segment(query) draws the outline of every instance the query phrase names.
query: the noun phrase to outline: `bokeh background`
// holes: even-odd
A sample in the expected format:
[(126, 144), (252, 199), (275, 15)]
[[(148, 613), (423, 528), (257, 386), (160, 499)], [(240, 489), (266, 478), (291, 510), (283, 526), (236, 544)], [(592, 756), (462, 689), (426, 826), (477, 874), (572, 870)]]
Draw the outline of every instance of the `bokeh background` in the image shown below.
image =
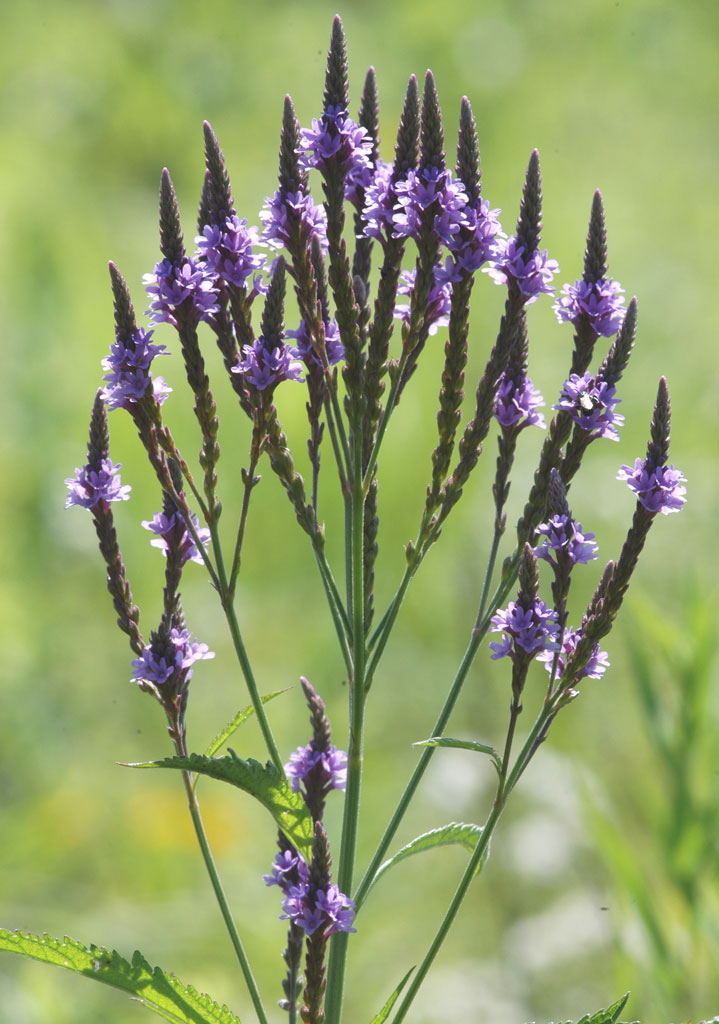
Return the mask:
[[(434, 68), (452, 152), (461, 95), (470, 96), (479, 125), (485, 193), (512, 231), (529, 151), (541, 152), (545, 202), (544, 243), (562, 267), (561, 282), (579, 277), (592, 192), (601, 186), (607, 209), (611, 274), (640, 299), (639, 341), (621, 390), (626, 421), (620, 442), (595, 444), (571, 493), (575, 515), (598, 536), (601, 558), (616, 557), (633, 508), (629, 491), (615, 480), (617, 467), (643, 453), (659, 374), (668, 376), (674, 409), (673, 460), (689, 478), (689, 499), (683, 514), (656, 522), (620, 622), (607, 642), (613, 669), (561, 715), (500, 828), (489, 860), (414, 1010), (416, 1024), (574, 1019), (632, 989), (629, 1011), (646, 1022), (699, 1021), (719, 1012), (714, 966), (718, 954), (716, 599), (717, 422), (715, 369), (717, 5), (711, 0), (542, 1), (347, 0), (342, 9), (349, 46), (354, 108), (368, 64), (378, 70), (385, 158), (392, 145), (408, 75)], [(2, 535), (0, 741), (0, 923), (134, 950), (252, 1018), (193, 840), (178, 777), (128, 771), (115, 763), (162, 756), (169, 749), (159, 709), (129, 683), (129, 649), (115, 626), (89, 516), (63, 510), (63, 479), (83, 462), (89, 410), (113, 332), (107, 259), (117, 261), (143, 310), (141, 277), (157, 259), (156, 202), (160, 169), (171, 168), (190, 240), (203, 171), (201, 122), (210, 119), (224, 147), (239, 211), (254, 224), (264, 196), (273, 191), (283, 95), (290, 91), (304, 125), (320, 111), (326, 49), (335, 6), (321, 0), (251, 4), (235, 0), (4, 0), (0, 9), (0, 221)], [(410, 743), (427, 735), (466, 643), (475, 613), (492, 520), (487, 498), (495, 459), (492, 439), (481, 466), (409, 595), (371, 699), (361, 860), (366, 861), (415, 760)], [(346, 729), (345, 688), (313, 561), (277, 482), (267, 467), (254, 501), (239, 600), (241, 622), (262, 691), (295, 686), (270, 709), (282, 750), (305, 741), (306, 717), (296, 679), (306, 673), (325, 696), (340, 740)], [(464, 854), (445, 848), (386, 877), (362, 913), (348, 998), (347, 1024), (370, 1020), (408, 967), (419, 960), (462, 869)], [(284, 925), (277, 920), (277, 894), (259, 881), (273, 855), (273, 825), (242, 793), (202, 784), (204, 812), (229, 894), (269, 1006), (277, 999)], [(402, 570), (402, 545), (415, 533), (430, 462), (442, 345), (441, 335), (429, 345), (383, 449), (378, 607), (384, 607)], [(57, 970), (0, 958), (0, 1021), (10, 1024), (118, 1024), (143, 1018), (125, 997)], [(190, 626), (219, 656), (196, 670), (191, 699), (190, 744), (201, 750), (246, 699), (216, 604), (198, 566), (189, 565), (184, 592)], [(163, 562), (138, 524), (160, 505), (155, 485), (126, 417), (112, 416), (113, 453), (134, 496), (116, 512), (122, 547), (146, 632), (159, 614)], [(472, 753), (441, 751), (399, 840), (452, 819), (482, 821), (490, 800), (491, 768)], [(480, 654), (450, 732), (500, 744), (508, 707), (507, 672)], [(208, 359), (220, 410), (225, 531), (232, 533), (249, 433), (208, 344)], [(571, 337), (544, 300), (530, 308), (531, 376), (551, 403), (568, 365)], [(496, 332), (503, 294), (482, 274), (474, 292), (470, 389)], [(176, 389), (165, 411), (187, 455), (198, 447), (181, 367), (174, 355), (161, 370)], [(509, 521), (521, 510), (541, 442), (539, 430), (525, 432), (518, 456)], [(302, 395), (287, 385), (280, 410), (301, 466), (306, 438)], [(329, 457), (323, 497), (331, 555), (342, 555)], [(245, 755), (263, 756), (254, 725), (248, 724), (234, 744)], [(600, 570), (591, 566), (576, 585), (576, 620)], [(340, 798), (329, 812), (336, 833)]]

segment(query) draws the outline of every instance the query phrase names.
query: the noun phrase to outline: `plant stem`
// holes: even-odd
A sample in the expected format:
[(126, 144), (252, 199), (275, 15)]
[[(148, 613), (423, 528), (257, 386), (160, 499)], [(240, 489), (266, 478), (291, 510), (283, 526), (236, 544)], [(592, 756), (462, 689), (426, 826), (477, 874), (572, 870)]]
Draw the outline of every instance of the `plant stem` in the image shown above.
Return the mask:
[(214, 892), (240, 966), (260, 1024), (269, 1024), (255, 980), (227, 901), (211, 852), (200, 813), (199, 805), (192, 784), (191, 773), (183, 770), (182, 774), (188, 798), (189, 809), (202, 855)]

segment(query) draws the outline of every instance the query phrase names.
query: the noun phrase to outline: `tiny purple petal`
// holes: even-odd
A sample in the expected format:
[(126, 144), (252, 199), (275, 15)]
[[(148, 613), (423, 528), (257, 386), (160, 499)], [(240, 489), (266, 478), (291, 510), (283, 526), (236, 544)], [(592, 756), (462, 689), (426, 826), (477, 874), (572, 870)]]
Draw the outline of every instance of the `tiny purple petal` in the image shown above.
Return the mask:
[[(182, 517), (178, 512), (174, 512), (169, 516), (163, 511), (156, 513), (151, 521), (142, 521), (142, 526), (157, 536), (150, 542), (152, 546), (159, 548), (166, 557), (170, 546), (179, 553), (181, 566), (189, 560), (202, 564), (203, 559)], [(200, 527), (197, 517), (193, 514), (192, 521), (203, 547), (210, 541), (210, 529)]]
[(493, 660), (507, 655), (516, 654), (518, 647), (527, 653), (534, 654), (542, 650), (556, 650), (558, 630), (556, 611), (547, 607), (539, 598), (535, 598), (530, 608), (525, 609), (516, 601), (510, 602), (506, 609), (500, 610), (492, 617), (490, 631), (504, 633), (501, 641), (489, 643), (494, 653), (490, 656)]
[(526, 298), (527, 306), (535, 301), (541, 293), (554, 294), (553, 277), (560, 271), (557, 261), (548, 258), (547, 250), (535, 250), (530, 253), (525, 253), (525, 247), (514, 235), (508, 239), (505, 251), (501, 258), (490, 265), (486, 270), (497, 284), (505, 284), (510, 278), (515, 281), (520, 291)]
[(151, 304), (147, 311), (153, 323), (167, 322), (177, 327), (176, 312), (178, 307), (186, 303), (195, 322), (209, 319), (212, 314), (218, 311), (216, 283), (216, 275), (209, 271), (205, 263), (198, 263), (186, 257), (179, 265), (165, 258), (156, 264), (153, 273), (144, 275), (143, 279)]
[(344, 790), (346, 785), (347, 765), (347, 756), (345, 752), (337, 749), (332, 743), (327, 751), (320, 751), (313, 748), (312, 743), (304, 747), (298, 747), (296, 752), (290, 755), (290, 760), (285, 766), (285, 772), (290, 779), (293, 791), (298, 792), (301, 784), (311, 772), (319, 769), (320, 779), (326, 791), (333, 789)]
[[(303, 317), (297, 330), (286, 330), (286, 336), (293, 339), (296, 344), (296, 353), (308, 367), (312, 365), (322, 366), (322, 362), (313, 347), (310, 335), (307, 329), (306, 322)], [(325, 333), (325, 349), (328, 365), (332, 366), (344, 359), (344, 350), (336, 322), (332, 320), (324, 323)]]
[(686, 488), (681, 485), (687, 481), (679, 470), (675, 470), (673, 465), (666, 467), (652, 467), (640, 458), (636, 458), (634, 468), (624, 464), (620, 469), (616, 479), (625, 480), (643, 506), (650, 512), (660, 512), (665, 515), (680, 511), (686, 500)]
[[(556, 678), (561, 679), (566, 665), (573, 654), (581, 637), (581, 630), (567, 629), (563, 635), (561, 649), (557, 658), (557, 665)], [(585, 677), (597, 679), (601, 678), (609, 665), (607, 652), (600, 650), (598, 642), (594, 648), (589, 660), (578, 676), (580, 679)], [(544, 662), (547, 671), (551, 673), (554, 665), (555, 652), (548, 650), (537, 655), (537, 660)]]
[(215, 657), (206, 644), (199, 643), (184, 629), (174, 629), (170, 633), (169, 644), (161, 653), (154, 648), (158, 642), (156, 638), (144, 648), (142, 655), (132, 661), (133, 672), (132, 681), (145, 681), (159, 686), (171, 679), (178, 685), (186, 683), (192, 676), (192, 666), (196, 660), (207, 660)]
[(277, 190), (271, 198), (267, 197), (260, 216), (264, 226), (259, 240), (273, 249), (280, 249), (287, 246), (294, 234), (298, 235), (301, 244), (308, 245), (314, 237), (318, 238), (323, 248), (327, 248), (326, 219), (324, 208), (313, 203), (311, 196), (300, 192), (291, 193)]
[(534, 554), (539, 558), (545, 559), (557, 569), (559, 559), (570, 565), (583, 564), (597, 558), (597, 546), (593, 541), (594, 533), (582, 533), (582, 525), (566, 515), (555, 515), (549, 521), (538, 526), (537, 531), (541, 538), (538, 546), (534, 548)]
[(604, 437), (618, 442), (619, 436), (617, 429), (624, 423), (624, 417), (613, 410), (620, 401), (615, 395), (616, 390), (614, 386), (594, 377), (587, 371), (581, 376), (572, 373), (564, 385), (558, 403), (552, 408), (569, 412), (576, 425), (581, 429), (591, 433), (593, 438)]
[(624, 291), (618, 283), (612, 279), (595, 281), (587, 281), (582, 279), (570, 284), (565, 284), (553, 307), (559, 322), (571, 322), (576, 324), (582, 315), (588, 318), (593, 330), (597, 335), (609, 337), (615, 334), (621, 326), (626, 311), (623, 304)]
[(270, 349), (266, 347), (264, 339), (260, 337), (251, 345), (244, 345), (242, 351), (243, 358), (230, 370), (234, 373), (240, 373), (260, 391), (275, 386), (284, 380), (303, 381), (301, 364), (298, 360), (296, 350), (290, 346), (282, 345)]
[[(102, 366), (106, 372), (103, 377), (106, 385), (102, 392), (102, 398), (109, 409), (125, 408), (141, 400), (147, 392), (149, 385), (160, 405), (171, 389), (164, 385), (162, 378), (153, 379), (149, 369), (155, 356), (169, 354), (164, 345), (149, 342), (154, 331), (138, 328), (129, 341), (124, 341), (117, 337), (110, 350), (110, 355), (103, 359)], [(159, 392), (157, 386), (158, 381), (161, 385)]]
[(502, 428), (510, 428), (518, 425), (522, 428), (535, 425), (543, 429), (546, 427), (544, 416), (536, 410), (546, 404), (540, 392), (534, 388), (532, 381), (523, 373), (517, 378), (508, 378), (504, 372), (501, 376), (495, 402), (494, 415)]
[(226, 283), (240, 288), (245, 287), (247, 280), (264, 266), (266, 258), (265, 254), (254, 254), (253, 249), (259, 242), (258, 230), (254, 227), (247, 228), (247, 219), (239, 220), (235, 214), (226, 218), (223, 225), (208, 225), (204, 227), (202, 235), (196, 238), (198, 250), (198, 261), (203, 261), (208, 270)]
[(87, 465), (81, 468), (76, 468), (74, 477), (65, 479), (65, 484), (70, 492), (65, 502), (65, 509), (75, 505), (90, 509), (102, 501), (107, 502), (128, 500), (131, 489), (130, 485), (122, 485), (119, 475), (120, 463), (113, 465), (111, 458), (102, 459), (99, 470)]

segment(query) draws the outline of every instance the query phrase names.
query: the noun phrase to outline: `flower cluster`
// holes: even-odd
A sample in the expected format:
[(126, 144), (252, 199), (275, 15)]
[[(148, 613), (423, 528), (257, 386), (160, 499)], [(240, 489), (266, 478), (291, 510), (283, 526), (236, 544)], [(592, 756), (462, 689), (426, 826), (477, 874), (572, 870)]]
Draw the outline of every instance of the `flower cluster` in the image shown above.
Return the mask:
[(533, 303), (541, 293), (554, 294), (553, 277), (560, 271), (557, 261), (548, 258), (547, 250), (526, 251), (526, 246), (515, 236), (511, 236), (508, 240), (502, 256), (486, 270), (497, 284), (506, 284), (510, 279), (515, 282), (526, 301), (526, 305)]
[(376, 165), (372, 179), (366, 190), (362, 217), (364, 224), (364, 236), (382, 240), (386, 237), (391, 236), (394, 217), (394, 209), (396, 202), (396, 194), (392, 164), (379, 160)]
[(624, 423), (624, 417), (614, 411), (616, 406), (621, 400), (617, 398), (615, 386), (604, 381), (599, 377), (594, 377), (587, 371), (581, 376), (572, 373), (563, 386), (559, 401), (553, 408), (570, 413), (575, 424), (581, 429), (589, 433), (595, 438), (604, 437), (614, 441), (619, 440), (617, 429)]
[(506, 609), (500, 610), (492, 617), (490, 631), (503, 633), (502, 640), (489, 643), (492, 660), (518, 654), (518, 648), (530, 655), (535, 655), (542, 650), (555, 651), (558, 647), (557, 639), (558, 635), (557, 611), (549, 608), (540, 598), (535, 598), (527, 609), (515, 601), (510, 602)]
[[(433, 283), (428, 295), (424, 313), (424, 323), (430, 335), (435, 335), (440, 327), (448, 326), (453, 284), (460, 279), (451, 257), (447, 257), (444, 263), (438, 263), (433, 269)], [(416, 268), (401, 272), (397, 295), (412, 296), (416, 278)], [(410, 303), (397, 303), (393, 316), (408, 324), (410, 317)]]
[(142, 399), (150, 386), (158, 404), (162, 404), (172, 389), (166, 385), (162, 377), (152, 378), (149, 367), (156, 356), (169, 354), (164, 345), (150, 342), (153, 331), (139, 328), (133, 332), (131, 340), (126, 341), (117, 336), (115, 341), (111, 346), (110, 355), (102, 360), (102, 367), (106, 372), (103, 377), (106, 385), (102, 392), (102, 397), (109, 409), (125, 408)]
[(259, 214), (264, 226), (259, 240), (273, 249), (280, 249), (298, 243), (304, 246), (309, 246), (313, 238), (317, 238), (323, 248), (327, 248), (326, 215), (323, 207), (315, 205), (310, 195), (302, 192), (288, 192), (279, 188), (271, 198), (267, 197), (263, 208)]
[(180, 306), (195, 323), (207, 319), (218, 310), (216, 284), (214, 274), (208, 274), (205, 266), (189, 258), (184, 258), (181, 263), (176, 263), (166, 258), (156, 264), (153, 273), (144, 275), (143, 281), (151, 303), (147, 312), (153, 323), (167, 322), (177, 327), (176, 313)]
[[(181, 515), (176, 511), (169, 514), (162, 511), (156, 513), (151, 521), (142, 521), (142, 526), (157, 536), (149, 543), (161, 550), (166, 557), (170, 548), (175, 552), (180, 565), (184, 565), (189, 559), (202, 565), (203, 559), (187, 526)], [(200, 527), (196, 515), (192, 514), (192, 522), (203, 547), (210, 541), (210, 529)]]
[(537, 408), (546, 405), (540, 391), (534, 388), (532, 380), (523, 372), (516, 376), (509, 376), (504, 372), (500, 378), (495, 401), (494, 416), (503, 429), (536, 425), (544, 429), (546, 425), (543, 414), (538, 412)]
[(565, 565), (585, 564), (589, 561), (597, 558), (597, 545), (593, 542), (594, 533), (582, 533), (581, 523), (575, 522), (570, 515), (558, 514), (536, 528), (541, 539), (534, 549), (534, 554), (548, 562), (556, 569), (560, 561)]
[(587, 318), (595, 334), (607, 337), (614, 335), (620, 328), (626, 311), (623, 304), (624, 291), (618, 282), (611, 279), (592, 281), (581, 279), (571, 284), (565, 284), (553, 307), (559, 322), (571, 322), (576, 324), (582, 316)]
[(497, 263), (501, 262), (506, 244), (506, 237), (503, 232), (498, 217), (500, 208), (491, 209), (488, 200), (481, 199), (475, 204), (470, 204), (464, 209), (461, 228), (459, 232), (452, 237), (448, 247), (458, 265), (468, 273), (473, 273), (487, 262)]
[[(312, 340), (305, 321), (304, 317), (296, 330), (286, 330), (286, 336), (295, 340), (295, 354), (309, 367), (313, 365), (322, 366), (322, 363), (312, 344)], [(327, 360), (329, 366), (335, 365), (343, 359), (345, 354), (337, 325), (333, 319), (324, 323), (325, 337), (325, 348)]]
[[(561, 679), (565, 668), (575, 650), (582, 635), (580, 630), (567, 629), (564, 633), (559, 651), (546, 650), (537, 655), (537, 660), (545, 663), (546, 670), (551, 673), (553, 671), (556, 657), (556, 678)], [(606, 652), (600, 649), (598, 642), (593, 649), (591, 656), (584, 667), (574, 680), (586, 677), (597, 679), (601, 678), (609, 666), (608, 656)]]
[(680, 471), (671, 466), (656, 467), (637, 457), (633, 468), (627, 465), (621, 467), (616, 479), (625, 480), (643, 506), (649, 511), (655, 513), (660, 512), (665, 515), (680, 511), (686, 500), (686, 488), (681, 485), (687, 481)]
[(410, 170), (406, 178), (396, 182), (395, 189), (397, 200), (394, 208), (393, 231), (395, 237), (411, 237), (417, 242), (428, 226), (442, 243), (449, 246), (465, 221), (463, 212), (468, 202), (463, 183), (453, 177), (449, 170), (429, 165), (420, 170)]
[(76, 468), (74, 477), (65, 479), (65, 484), (70, 492), (65, 501), (65, 509), (74, 505), (89, 509), (94, 508), (99, 502), (128, 501), (131, 489), (130, 485), (122, 485), (119, 475), (120, 463), (114, 465), (109, 457), (101, 460), (99, 469), (88, 464), (81, 468)]
[(300, 150), (300, 166), (304, 169), (317, 168), (324, 173), (333, 165), (345, 181), (345, 197), (351, 201), (357, 198), (357, 189), (366, 189), (372, 179), (372, 159), (373, 141), (366, 128), (357, 125), (344, 108), (338, 105), (332, 105), (325, 110), (320, 119), (312, 119), (312, 128), (302, 130), (302, 146)]
[(158, 686), (171, 681), (178, 690), (188, 682), (192, 675), (192, 666), (196, 661), (214, 658), (214, 652), (210, 651), (206, 644), (198, 643), (186, 629), (173, 628), (165, 639), (158, 633), (154, 633), (150, 644), (145, 646), (141, 656), (132, 661), (133, 673), (132, 682), (147, 682)]
[(346, 785), (347, 765), (347, 754), (331, 744), (327, 750), (317, 750), (311, 743), (303, 747), (298, 747), (285, 766), (285, 771), (291, 782), (293, 791), (298, 792), (301, 785), (311, 774), (314, 783), (319, 785), (326, 793), (333, 789), (344, 790)]
[(254, 227), (247, 228), (247, 219), (241, 220), (234, 214), (227, 217), (222, 226), (214, 224), (204, 226), (202, 235), (196, 238), (198, 260), (203, 261), (209, 271), (220, 278), (223, 282), (242, 289), (251, 275), (255, 273), (254, 284), (255, 293), (265, 290), (257, 273), (264, 265), (266, 257), (262, 254), (253, 254), (253, 247), (259, 243), (258, 229)]
[(274, 386), (284, 380), (303, 381), (301, 364), (298, 360), (296, 349), (283, 344), (270, 347), (261, 335), (253, 344), (243, 346), (242, 357), (236, 365), (232, 367), (232, 372), (244, 375), (245, 379), (261, 391)]
[(270, 874), (262, 876), (267, 885), (278, 885), (283, 893), (281, 919), (288, 919), (303, 929), (308, 936), (320, 929), (325, 939), (335, 932), (356, 932), (352, 925), (356, 911), (352, 900), (343, 894), (336, 885), (330, 884), (323, 888), (316, 888), (311, 883), (306, 862), (296, 850), (282, 850), (276, 855)]

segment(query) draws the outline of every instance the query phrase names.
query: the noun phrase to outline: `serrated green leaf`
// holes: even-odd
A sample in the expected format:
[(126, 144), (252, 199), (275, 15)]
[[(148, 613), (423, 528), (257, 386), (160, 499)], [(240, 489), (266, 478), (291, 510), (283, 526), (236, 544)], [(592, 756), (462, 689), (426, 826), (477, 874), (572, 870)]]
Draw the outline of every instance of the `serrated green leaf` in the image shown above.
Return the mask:
[[(205, 752), (205, 757), (212, 757), (231, 737), (238, 727), (254, 713), (254, 706), (251, 704), (246, 707), (237, 713), (234, 717), (213, 740)], [(267, 703), (280, 695), (289, 691), (290, 687), (264, 695), (260, 700), (263, 705)]]
[[(629, 997), (629, 993), (626, 994), (609, 1007), (605, 1009), (598, 1010), (593, 1014), (588, 1014), (582, 1017), (576, 1024), (623, 1024), (618, 1020), (620, 1012), (624, 1009)], [(574, 1024), (570, 1021), (566, 1021), (562, 1024)], [(640, 1024), (636, 1020), (633, 1024)]]
[(377, 1015), (372, 1019), (371, 1024), (384, 1024), (394, 1004), (398, 998), (407, 981), (415, 968), (413, 966), (406, 974)]
[(441, 736), (442, 737), (432, 737), (422, 741), (418, 741), (412, 744), (418, 746), (437, 747), (441, 747), (471, 750), (477, 752), (487, 754), (491, 759), (498, 774), (501, 774), (502, 768), (502, 760), (500, 755), (495, 749), (488, 745), (480, 743), (476, 741), (464, 740)]
[(88, 947), (70, 938), (59, 939), (0, 929), (0, 949), (45, 963), (60, 966), (126, 992), (147, 1007), (173, 1024), (240, 1024), (239, 1018), (206, 995), (182, 983), (173, 975), (151, 966), (138, 951), (134, 952), (131, 963), (115, 951), (93, 945)]
[[(482, 830), (478, 825), (452, 822), (446, 825), (423, 834), (413, 839), (379, 867), (372, 881), (372, 887), (382, 875), (393, 866), (410, 856), (444, 845), (461, 845), (470, 852), (473, 852)], [(477, 871), (481, 869), (481, 863)]]
[(265, 766), (253, 759), (243, 760), (231, 749), (228, 755), (221, 758), (211, 758), (204, 755), (192, 754), (186, 757), (169, 757), (158, 761), (130, 764), (129, 767), (146, 768), (167, 768), (186, 771), (211, 777), (231, 784), (255, 797), (270, 813), (280, 829), (309, 862), (311, 858), (313, 827), (311, 815), (301, 794), (293, 791), (289, 782), (269, 761)]

